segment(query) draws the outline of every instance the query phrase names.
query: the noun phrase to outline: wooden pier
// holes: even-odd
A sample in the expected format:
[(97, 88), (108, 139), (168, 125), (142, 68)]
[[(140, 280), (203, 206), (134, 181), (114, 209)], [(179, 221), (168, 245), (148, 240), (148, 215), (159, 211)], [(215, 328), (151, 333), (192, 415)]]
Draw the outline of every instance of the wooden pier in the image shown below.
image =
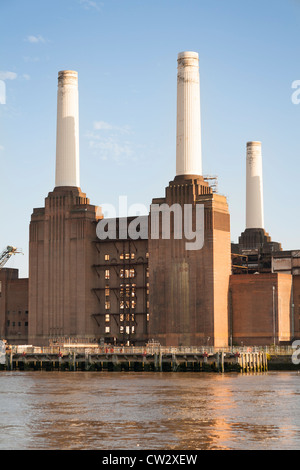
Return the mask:
[(262, 352), (236, 353), (221, 352), (212, 353), (192, 351), (188, 352), (184, 351), (142, 351), (126, 350), (103, 348), (103, 350), (68, 351), (42, 352), (10, 352), (6, 354), (6, 362), (0, 366), (0, 370), (16, 370), (20, 371), (31, 370), (64, 371), (129, 371), (178, 372), (190, 371), (197, 372), (260, 372), (267, 371), (268, 367), (266, 354)]
[(238, 362), (240, 367), (241, 372), (250, 372), (267, 371), (268, 369), (268, 365), (267, 356), (265, 353), (257, 352), (248, 352), (246, 353), (240, 353), (238, 358)]

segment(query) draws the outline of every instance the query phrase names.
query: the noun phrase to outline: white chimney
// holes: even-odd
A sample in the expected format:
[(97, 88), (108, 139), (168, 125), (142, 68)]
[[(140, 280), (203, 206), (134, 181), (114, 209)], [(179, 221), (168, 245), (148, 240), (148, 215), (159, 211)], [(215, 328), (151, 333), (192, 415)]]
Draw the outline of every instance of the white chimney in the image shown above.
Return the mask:
[(200, 102), (199, 58), (197, 52), (180, 52), (178, 56), (177, 91), (177, 131), (176, 154), (176, 175), (202, 175), (201, 135)]
[(264, 228), (263, 194), (262, 167), (262, 163), (261, 142), (248, 142), (247, 145), (246, 172), (246, 228)]
[(67, 186), (80, 187), (79, 176), (79, 133), (78, 76), (77, 71), (59, 71), (58, 76), (57, 109), (57, 129), (56, 152), (56, 176), (55, 187)]

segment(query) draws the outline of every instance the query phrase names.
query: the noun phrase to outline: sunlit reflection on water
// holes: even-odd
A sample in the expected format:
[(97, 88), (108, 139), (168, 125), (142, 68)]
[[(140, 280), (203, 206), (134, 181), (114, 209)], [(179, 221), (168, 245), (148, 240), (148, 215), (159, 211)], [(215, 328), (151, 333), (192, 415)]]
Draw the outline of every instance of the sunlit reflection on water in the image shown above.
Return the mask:
[(51, 372), (0, 372), (0, 449), (140, 449), (188, 450), (209, 449), (298, 449), (300, 445), (300, 399), (300, 375), (291, 372), (256, 374), (160, 373)]

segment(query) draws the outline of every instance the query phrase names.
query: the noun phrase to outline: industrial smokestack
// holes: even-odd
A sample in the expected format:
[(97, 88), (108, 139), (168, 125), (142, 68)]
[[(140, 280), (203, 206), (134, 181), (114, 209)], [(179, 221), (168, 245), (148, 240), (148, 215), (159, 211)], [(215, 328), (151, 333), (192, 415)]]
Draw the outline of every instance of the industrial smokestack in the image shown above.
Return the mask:
[(248, 142), (247, 145), (246, 170), (246, 228), (264, 228), (263, 194), (262, 167), (262, 163), (261, 142)]
[(67, 186), (80, 187), (79, 176), (79, 136), (78, 93), (78, 72), (66, 70), (68, 71), (59, 71), (58, 76), (57, 109), (57, 129), (56, 152), (56, 178), (55, 187)]
[(177, 131), (176, 154), (176, 175), (202, 175), (201, 137), (200, 102), (199, 60), (197, 52), (180, 52), (178, 56), (177, 91)]

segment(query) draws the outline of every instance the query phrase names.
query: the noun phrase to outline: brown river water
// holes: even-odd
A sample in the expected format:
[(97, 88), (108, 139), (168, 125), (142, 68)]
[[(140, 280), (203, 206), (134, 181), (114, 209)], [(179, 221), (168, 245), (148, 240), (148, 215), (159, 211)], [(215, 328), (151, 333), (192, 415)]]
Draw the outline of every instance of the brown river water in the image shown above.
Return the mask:
[(245, 450), (300, 449), (300, 375), (296, 372), (272, 372), (252, 374), (181, 373), (115, 372), (6, 372), (0, 372), (0, 450), (7, 450), (145, 450), (214, 450), (237, 449)]

